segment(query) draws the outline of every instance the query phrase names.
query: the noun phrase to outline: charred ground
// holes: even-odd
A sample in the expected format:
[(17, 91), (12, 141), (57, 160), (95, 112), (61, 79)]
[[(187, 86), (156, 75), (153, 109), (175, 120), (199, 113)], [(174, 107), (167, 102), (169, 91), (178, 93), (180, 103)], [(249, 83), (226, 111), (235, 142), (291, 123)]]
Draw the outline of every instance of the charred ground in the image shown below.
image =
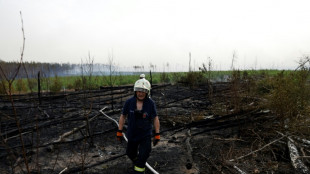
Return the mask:
[[(303, 172), (292, 165), (290, 153), (288, 146), (288, 135), (283, 130), (282, 123), (268, 108), (262, 107), (260, 98), (243, 95), (243, 88), (237, 91), (233, 89), (231, 83), (216, 83), (206, 86), (192, 87), (176, 84), (153, 85), (152, 98), (156, 103), (161, 125), (161, 142), (153, 150), (148, 162), (157, 172), (170, 174), (185, 173), (285, 173)], [(0, 169), (1, 173), (110, 173), (127, 173), (133, 165), (125, 154), (126, 142), (120, 143), (116, 141), (116, 125), (105, 117), (99, 110), (105, 108), (103, 112), (118, 121), (124, 101), (133, 95), (132, 86), (121, 86), (123, 87), (105, 88), (94, 91), (86, 91), (66, 92), (55, 94), (43, 94), (39, 102), (37, 95), (14, 95), (12, 103), (7, 96), (2, 96), (0, 106), (1, 122)], [(298, 150), (304, 156), (309, 156), (309, 145), (296, 140)], [(308, 158), (301, 158), (302, 162), (308, 167), (310, 163)], [(146, 173), (151, 173), (148, 169)]]

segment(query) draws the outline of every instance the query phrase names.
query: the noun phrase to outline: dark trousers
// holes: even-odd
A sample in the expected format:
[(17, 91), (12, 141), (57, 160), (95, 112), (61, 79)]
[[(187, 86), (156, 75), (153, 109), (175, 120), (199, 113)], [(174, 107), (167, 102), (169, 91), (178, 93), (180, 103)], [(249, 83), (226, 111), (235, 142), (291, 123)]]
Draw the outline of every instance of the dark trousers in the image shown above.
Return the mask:
[(147, 160), (150, 155), (151, 149), (151, 137), (147, 137), (137, 142), (136, 141), (132, 141), (128, 140), (128, 142), (126, 152), (128, 157), (133, 161), (134, 165), (141, 168), (145, 168), (145, 165)]

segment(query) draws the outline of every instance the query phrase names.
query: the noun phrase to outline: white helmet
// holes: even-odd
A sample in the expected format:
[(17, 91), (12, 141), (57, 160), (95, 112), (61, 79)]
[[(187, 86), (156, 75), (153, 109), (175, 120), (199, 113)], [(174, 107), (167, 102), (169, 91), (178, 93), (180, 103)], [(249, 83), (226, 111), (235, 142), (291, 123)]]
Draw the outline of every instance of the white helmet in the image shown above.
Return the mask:
[(145, 78), (145, 74), (140, 74), (140, 79), (141, 79)]
[(151, 90), (151, 86), (148, 80), (147, 80), (143, 78), (144, 79), (140, 79), (136, 81), (134, 87), (134, 91), (139, 91), (144, 92), (148, 94), (149, 94), (150, 90)]

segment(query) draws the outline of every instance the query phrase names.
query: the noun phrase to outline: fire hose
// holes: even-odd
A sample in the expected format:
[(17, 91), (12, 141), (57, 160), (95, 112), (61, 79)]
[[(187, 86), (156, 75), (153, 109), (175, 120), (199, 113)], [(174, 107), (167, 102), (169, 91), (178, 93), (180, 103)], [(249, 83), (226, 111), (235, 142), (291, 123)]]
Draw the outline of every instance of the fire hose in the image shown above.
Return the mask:
[[(105, 107), (100, 110), (100, 111), (105, 117), (114, 122), (117, 126), (118, 128), (119, 125), (117, 121), (109, 116), (102, 111), (107, 108)], [(160, 174), (156, 171), (155, 171), (146, 161), (146, 167), (155, 174)], [(123, 136), (126, 141), (127, 143), (128, 141), (128, 140), (125, 134), (123, 134)]]

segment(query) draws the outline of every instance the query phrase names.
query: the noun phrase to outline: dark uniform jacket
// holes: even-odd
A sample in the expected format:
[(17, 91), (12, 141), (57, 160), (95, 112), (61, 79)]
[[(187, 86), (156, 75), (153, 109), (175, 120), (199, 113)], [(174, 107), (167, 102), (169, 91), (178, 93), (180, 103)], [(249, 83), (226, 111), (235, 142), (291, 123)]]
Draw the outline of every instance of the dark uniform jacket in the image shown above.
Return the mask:
[(137, 110), (136, 106), (136, 102), (137, 100), (135, 96), (133, 96), (126, 101), (123, 108), (122, 113), (123, 115), (127, 115), (128, 123), (127, 133), (126, 134), (129, 141), (139, 141), (147, 137), (151, 137), (153, 119), (157, 116), (157, 112), (155, 104), (153, 100), (149, 98), (146, 98), (143, 102), (143, 106), (142, 110)]

